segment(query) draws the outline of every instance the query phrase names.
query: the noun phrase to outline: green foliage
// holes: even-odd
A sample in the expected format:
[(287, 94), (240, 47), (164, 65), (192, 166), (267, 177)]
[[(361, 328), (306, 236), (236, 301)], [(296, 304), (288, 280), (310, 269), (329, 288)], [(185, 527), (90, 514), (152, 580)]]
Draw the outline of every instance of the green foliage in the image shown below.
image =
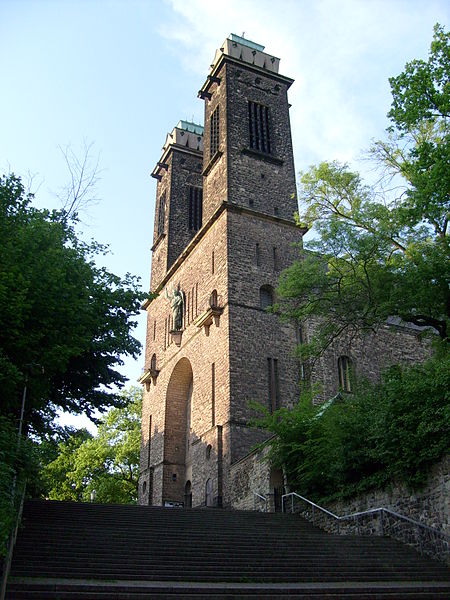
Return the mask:
[(450, 34), (445, 32), (441, 26), (436, 24), (428, 61), (415, 60), (407, 64), (403, 73), (390, 79), (393, 100), (391, 109), (388, 114), (393, 124), (389, 129), (390, 137), (386, 142), (377, 142), (372, 149), (375, 158), (381, 161), (391, 175), (400, 174), (408, 182), (403, 203), (404, 218), (414, 223), (423, 220), (432, 228), (437, 236), (445, 237), (447, 232), (449, 207), (450, 173), (449, 126), (450, 108)]
[(142, 391), (138, 388), (131, 388), (122, 394), (123, 407), (111, 409), (100, 422), (97, 435), (94, 437), (85, 430), (80, 430), (59, 444), (56, 457), (43, 467), (42, 474), (45, 495), (55, 500), (89, 501), (94, 489), (96, 494), (96, 501), (107, 503), (129, 503), (137, 501), (137, 488), (141, 430), (140, 426), (142, 403)]
[(103, 411), (110, 405), (121, 406), (122, 399), (108, 390), (113, 386), (122, 386), (126, 379), (115, 368), (123, 362), (121, 356), (127, 354), (136, 357), (141, 345), (130, 333), (135, 324), (131, 318), (139, 313), (140, 299), (136, 279), (128, 274), (122, 279), (95, 264), (94, 259), (107, 250), (95, 242), (85, 243), (78, 238), (75, 230), (76, 220), (62, 211), (38, 210), (32, 206), (33, 195), (26, 193), (19, 177), (0, 177), (0, 238), (3, 244), (0, 259), (0, 395), (2, 399), (0, 413), (17, 419), (20, 408), (23, 387), (27, 385), (25, 426), (38, 433), (50, 429), (57, 409), (90, 415), (96, 409)]
[(389, 177), (395, 177), (395, 184), (388, 193), (383, 180), (381, 187), (365, 185), (358, 174), (336, 162), (319, 164), (301, 176), (300, 199), (304, 211), (298, 216), (299, 223), (315, 228), (317, 237), (302, 249), (300, 260), (283, 273), (278, 290), (279, 303), (276, 308), (284, 315), (301, 321), (316, 316), (321, 325), (303, 353), (318, 354), (344, 331), (355, 332), (374, 330), (389, 317), (396, 316), (407, 322), (434, 329), (442, 339), (447, 339), (450, 314), (450, 251), (448, 237), (450, 174), (450, 157), (448, 123), (450, 96), (449, 72), (450, 62), (449, 36), (437, 25), (429, 61), (412, 61), (399, 77), (391, 79), (393, 106), (389, 114), (393, 122), (388, 142), (377, 142), (371, 152)]
[(363, 384), (354, 395), (339, 396), (320, 407), (312, 407), (310, 394), (305, 394), (293, 410), (281, 409), (272, 414), (260, 407), (263, 416), (257, 421), (257, 425), (277, 435), (271, 441), (271, 460), (276, 466), (285, 468), (291, 488), (304, 496), (321, 501), (352, 496), (353, 494), (400, 481), (411, 487), (419, 486), (425, 482), (431, 465), (448, 452), (450, 445), (450, 355), (445, 353), (423, 364), (407, 368), (394, 367), (386, 373), (379, 385)]
[(36, 473), (37, 464), (34, 457), (31, 445), (28, 440), (22, 438), (18, 449), (18, 432), (11, 422), (4, 417), (0, 415), (0, 557), (6, 553), (8, 536), (14, 526), (21, 494), (26, 480)]

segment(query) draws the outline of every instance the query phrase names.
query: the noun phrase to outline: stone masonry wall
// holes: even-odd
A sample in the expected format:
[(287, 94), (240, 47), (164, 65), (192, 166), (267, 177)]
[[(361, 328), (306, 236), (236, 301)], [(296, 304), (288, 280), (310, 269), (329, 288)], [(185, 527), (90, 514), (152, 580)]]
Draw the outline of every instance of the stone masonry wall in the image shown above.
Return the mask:
[[(212, 84), (209, 91), (212, 95), (211, 100), (205, 99), (204, 145), (203, 162), (203, 171), (204, 175), (203, 188), (203, 212), (204, 224), (212, 216), (215, 211), (228, 197), (227, 147), (227, 121), (228, 117), (226, 109), (227, 82), (225, 76), (225, 69), (223, 66), (217, 75), (221, 80), (220, 84), (216, 83)], [(219, 111), (219, 151), (213, 156), (211, 152), (211, 116), (218, 107)]]
[(170, 267), (195, 235), (195, 231), (189, 229), (188, 225), (189, 221), (189, 188), (193, 186), (201, 189), (203, 185), (203, 179), (201, 174), (203, 158), (201, 151), (195, 154), (177, 150), (175, 147), (171, 152), (172, 158), (172, 172), (170, 198), (170, 208), (168, 232), (168, 259), (167, 266)]
[(230, 472), (231, 474), (231, 500), (232, 508), (238, 510), (265, 510), (265, 503), (259, 498), (254, 496), (254, 491), (268, 499), (270, 492), (270, 464), (267, 459), (269, 448), (265, 445), (262, 449), (251, 452), (240, 460), (232, 464)]
[[(406, 326), (387, 325), (381, 327), (375, 332), (353, 336), (342, 334), (314, 365), (311, 374), (311, 381), (320, 385), (319, 391), (315, 398), (315, 402), (319, 403), (332, 397), (339, 391), (338, 364), (338, 356), (347, 356), (351, 359), (353, 372), (357, 381), (366, 379), (372, 382), (378, 381), (383, 371), (393, 364), (412, 364), (426, 360), (431, 354), (430, 337), (420, 330)], [(306, 327), (306, 337), (308, 338), (317, 326), (317, 322), (310, 322)]]
[[(167, 227), (168, 223), (168, 209), (170, 200), (171, 190), (172, 160), (171, 154), (167, 159), (168, 169), (161, 171), (161, 180), (158, 181), (157, 186), (155, 210), (154, 230), (152, 252), (151, 279), (150, 290), (154, 291), (157, 287), (167, 271), (168, 245)], [(158, 236), (158, 227), (160, 208), (160, 199), (165, 195), (164, 233)]]
[[(276, 314), (270, 314), (260, 307), (260, 288), (267, 285), (275, 289), (281, 271), (297, 257), (301, 231), (295, 227), (279, 221), (271, 221), (245, 212), (231, 211), (229, 218), (229, 298), (230, 324), (230, 383), (231, 387), (230, 410), (234, 426), (232, 434), (232, 462), (236, 461), (249, 452), (256, 443), (264, 440), (264, 434), (254, 429), (249, 429), (246, 425), (254, 413), (248, 406), (249, 400), (256, 400), (270, 409), (268, 358), (278, 360), (279, 392), (279, 406), (293, 406), (299, 399), (299, 364), (295, 354), (297, 331), (295, 324), (282, 322)], [(274, 262), (274, 248), (276, 257)]]
[(402, 484), (396, 484), (385, 490), (376, 490), (365, 494), (346, 502), (333, 502), (327, 508), (338, 515), (349, 514), (374, 508), (385, 507), (434, 528), (439, 529), (450, 535), (450, 454), (442, 460), (434, 465), (430, 471), (428, 480), (421, 490), (412, 491)]
[[(283, 80), (268, 72), (257, 71), (243, 64), (228, 63), (226, 67), (227, 95), (227, 128), (228, 202), (254, 208), (255, 210), (293, 220), (294, 211), (298, 210), (292, 146), (289, 117), (289, 108), (287, 94), (288, 84)], [(267, 155), (250, 148), (248, 104), (249, 100), (263, 105), (269, 108), (272, 153)]]
[[(199, 501), (203, 497), (206, 480), (214, 473), (213, 487), (218, 491), (218, 426), (224, 426), (229, 420), (228, 308), (226, 235), (227, 225), (227, 213), (223, 212), (175, 273), (168, 285), (180, 283), (186, 294), (186, 311), (183, 335), (180, 348), (173, 342), (169, 333), (171, 314), (170, 304), (162, 290), (159, 296), (151, 302), (148, 308), (148, 318), (146, 356), (146, 368), (149, 368), (152, 355), (156, 354), (156, 366), (159, 371), (155, 384), (144, 384), (141, 466), (141, 476), (139, 490), (141, 503), (148, 503), (148, 491), (150, 487), (150, 469), (153, 468), (153, 503), (160, 504), (165, 500), (181, 500), (164, 495), (163, 480), (170, 481), (173, 475), (179, 476), (173, 464), (164, 458), (164, 439), (166, 428), (174, 427), (166, 420), (166, 391), (174, 369), (182, 358), (187, 358), (191, 365), (193, 376), (193, 385), (191, 415), (192, 487), (193, 499)], [(213, 323), (207, 336), (203, 327), (198, 327), (195, 320), (209, 305), (209, 298), (214, 288), (224, 309), (217, 326)], [(223, 460), (229, 460), (229, 428), (223, 427)], [(214, 407), (212, 403), (212, 364), (214, 364)], [(212, 446), (209, 460), (205, 457), (208, 444)], [(143, 493), (144, 480), (146, 483), (147, 496)]]
[[(324, 507), (338, 516), (342, 516), (377, 508), (386, 508), (450, 535), (450, 455), (448, 455), (432, 467), (426, 484), (420, 489), (412, 491), (403, 484), (395, 484), (384, 490), (374, 490), (346, 501), (338, 501), (330, 503)], [(269, 498), (270, 494), (270, 464), (267, 458), (269, 447), (264, 445), (260, 450), (253, 451), (231, 466), (231, 501), (233, 509), (246, 510), (262, 509), (263, 505), (260, 500), (255, 503), (254, 491)], [(379, 534), (379, 523), (362, 520), (358, 521), (340, 522), (340, 533), (353, 533), (359, 528)], [(323, 515), (316, 510), (314, 516), (315, 523), (330, 532), (337, 533), (338, 529), (337, 521)], [(312, 512), (305, 515), (312, 519)]]

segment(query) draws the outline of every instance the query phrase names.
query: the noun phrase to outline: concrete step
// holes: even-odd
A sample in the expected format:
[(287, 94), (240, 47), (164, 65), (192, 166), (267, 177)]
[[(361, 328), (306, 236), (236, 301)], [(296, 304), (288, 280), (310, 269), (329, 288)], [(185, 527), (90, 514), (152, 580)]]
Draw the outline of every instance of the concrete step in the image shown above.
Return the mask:
[(211, 510), (186, 510), (143, 507), (32, 501), (25, 504), (24, 520), (15, 549), (7, 598), (166, 598), (256, 598), (450, 598), (450, 571), (439, 563), (425, 559), (399, 543), (386, 538), (330, 535), (296, 516)]
[(334, 598), (342, 600), (357, 599), (374, 599), (407, 600), (420, 599), (427, 600), (448, 598), (450, 586), (422, 583), (408, 584), (392, 581), (387, 584), (379, 584), (361, 581), (352, 583), (320, 585), (314, 584), (270, 584), (260, 585), (249, 583), (234, 584), (230, 583), (214, 584), (163, 582), (144, 583), (128, 582), (105, 582), (58, 580), (38, 580), (24, 579), (12, 581), (8, 589), (7, 599), (32, 598), (48, 599), (109, 598), (155, 599), (186, 598), (190, 600), (204, 600), (218, 597), (222, 600), (233, 598), (263, 598), (267, 600), (278, 598), (301, 599), (312, 598), (316, 600)]

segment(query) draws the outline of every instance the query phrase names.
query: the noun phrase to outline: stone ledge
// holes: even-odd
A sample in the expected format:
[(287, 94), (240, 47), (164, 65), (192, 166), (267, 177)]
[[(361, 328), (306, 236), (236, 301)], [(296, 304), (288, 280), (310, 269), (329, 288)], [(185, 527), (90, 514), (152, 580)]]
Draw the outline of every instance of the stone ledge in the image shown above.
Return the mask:
[(283, 160), (272, 155), (261, 151), (246, 147), (241, 149), (241, 153), (256, 159), (281, 166), (284, 164)]

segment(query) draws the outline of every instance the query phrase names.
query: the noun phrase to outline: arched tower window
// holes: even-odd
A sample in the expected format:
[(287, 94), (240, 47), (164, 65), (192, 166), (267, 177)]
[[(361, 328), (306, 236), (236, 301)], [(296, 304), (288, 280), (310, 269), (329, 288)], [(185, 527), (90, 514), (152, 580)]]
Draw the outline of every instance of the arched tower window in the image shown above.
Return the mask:
[(352, 363), (351, 359), (347, 356), (340, 356), (338, 359), (338, 366), (339, 386), (341, 390), (348, 393), (352, 391)]
[(150, 370), (152, 371), (156, 371), (156, 354), (153, 354), (151, 358), (150, 365)]
[(273, 289), (270, 285), (265, 285), (260, 288), (260, 308), (265, 309), (273, 305), (274, 296)]

